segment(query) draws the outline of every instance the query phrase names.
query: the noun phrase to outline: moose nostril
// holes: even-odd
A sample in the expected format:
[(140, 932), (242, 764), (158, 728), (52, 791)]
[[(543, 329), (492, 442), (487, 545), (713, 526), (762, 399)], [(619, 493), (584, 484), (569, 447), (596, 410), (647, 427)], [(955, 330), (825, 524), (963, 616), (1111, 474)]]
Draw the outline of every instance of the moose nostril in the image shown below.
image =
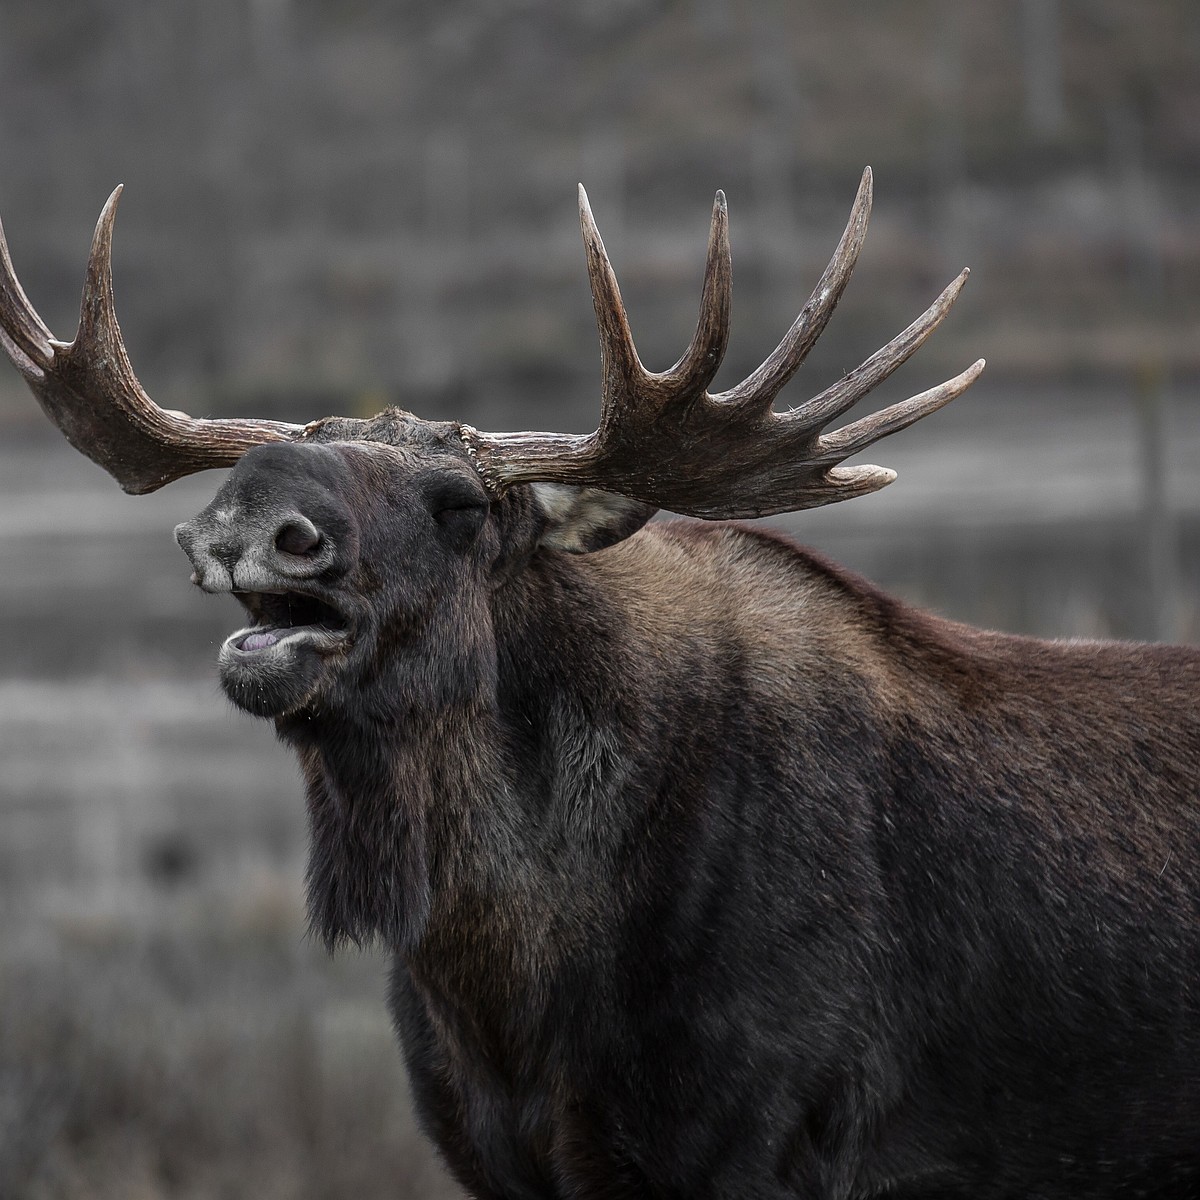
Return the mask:
[(312, 523), (303, 518), (286, 522), (277, 532), (275, 538), (275, 546), (277, 550), (288, 554), (301, 556), (311, 554), (321, 543), (321, 534)]

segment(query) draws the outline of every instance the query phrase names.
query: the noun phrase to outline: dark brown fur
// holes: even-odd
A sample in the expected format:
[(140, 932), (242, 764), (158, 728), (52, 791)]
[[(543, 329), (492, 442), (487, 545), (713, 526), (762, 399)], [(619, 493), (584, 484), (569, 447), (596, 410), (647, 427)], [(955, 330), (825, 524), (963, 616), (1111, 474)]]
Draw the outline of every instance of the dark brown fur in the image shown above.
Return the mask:
[(216, 509), (232, 511), (248, 539), (267, 537), (288, 507), (348, 520), (355, 552), (312, 586), (355, 613), (353, 648), (321, 667), (311, 693), (272, 714), (304, 765), (313, 835), (309, 896), (314, 927), (331, 942), (380, 938), (395, 951), (391, 1001), (422, 1121), (460, 1180), (478, 1197), (1195, 1197), (1200, 1191), (1200, 913), (1195, 855), (1200, 844), (1200, 652), (1189, 648), (1037, 641), (977, 631), (915, 611), (779, 536), (736, 525), (657, 524), (593, 554), (565, 554), (554, 544), (595, 545), (597, 522), (638, 523), (623, 501), (598, 518), (594, 500), (559, 521), (529, 488), (444, 513), (430, 495), (477, 486), (453, 438), (406, 433), (402, 414), (391, 414), (387, 446), (345, 446), (356, 426), (330, 428), (328, 445), (252, 450), (183, 539), (194, 559), (217, 535)]

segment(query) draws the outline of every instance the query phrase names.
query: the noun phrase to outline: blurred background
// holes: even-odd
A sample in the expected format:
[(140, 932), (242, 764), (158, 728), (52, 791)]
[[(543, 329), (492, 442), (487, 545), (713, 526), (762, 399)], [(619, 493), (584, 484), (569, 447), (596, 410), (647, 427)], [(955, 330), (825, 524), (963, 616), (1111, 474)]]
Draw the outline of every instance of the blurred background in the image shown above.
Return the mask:
[[(918, 0), (821, 4), (781, 0), (490, 0), (180, 0), (5, 0), (0, 45), (0, 211), (24, 288), (60, 338), (72, 335), (91, 225), (112, 186), (127, 184), (114, 248), (118, 307), (133, 363), (157, 401), (201, 415), (366, 415), (388, 404), (493, 429), (594, 427), (599, 365), (573, 192), (584, 181), (620, 277), (644, 361), (660, 369), (675, 360), (693, 329), (713, 190), (729, 195), (736, 281), (732, 346), (717, 385), (733, 384), (765, 357), (795, 315), (837, 241), (864, 164), (876, 171), (873, 231), (838, 315), (783, 400), (793, 403), (827, 385), (913, 319), (964, 264), (974, 276), (944, 328), (869, 404), (918, 392), (986, 355), (984, 378), (949, 409), (871, 453), (901, 475), (883, 494), (775, 522), (909, 599), (966, 621), (1044, 635), (1200, 640), (1200, 6), (1192, 0)], [(64, 443), (7, 366), (0, 382), (0, 856), (0, 1197), (445, 1197), (457, 1195), (415, 1129), (383, 1002), (385, 961), (376, 953), (325, 955), (303, 932), (304, 799), (295, 768), (266, 725), (232, 715), (215, 685), (215, 648), (237, 621), (233, 604), (195, 595), (170, 530), (211, 498), (218, 472), (133, 499)]]

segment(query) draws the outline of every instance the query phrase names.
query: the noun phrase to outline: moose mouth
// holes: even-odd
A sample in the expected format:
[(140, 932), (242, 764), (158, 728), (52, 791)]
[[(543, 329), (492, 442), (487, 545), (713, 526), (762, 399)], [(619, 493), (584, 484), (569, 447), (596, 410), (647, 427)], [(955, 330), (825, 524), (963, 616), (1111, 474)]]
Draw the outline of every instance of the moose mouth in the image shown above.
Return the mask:
[(251, 626), (232, 635), (225, 643), (228, 649), (240, 655), (264, 655), (285, 644), (291, 649), (299, 643), (309, 643), (315, 648), (331, 648), (344, 642), (349, 637), (348, 622), (344, 614), (331, 604), (313, 595), (294, 591), (240, 591), (235, 593), (253, 620)]
[(313, 701), (330, 679), (329, 668), (344, 659), (352, 638), (351, 621), (340, 608), (309, 592), (283, 591), (240, 591), (235, 593), (253, 621), (250, 626), (229, 635), (221, 649), (218, 666), (222, 686), (231, 702), (254, 716), (278, 718), (298, 711)]

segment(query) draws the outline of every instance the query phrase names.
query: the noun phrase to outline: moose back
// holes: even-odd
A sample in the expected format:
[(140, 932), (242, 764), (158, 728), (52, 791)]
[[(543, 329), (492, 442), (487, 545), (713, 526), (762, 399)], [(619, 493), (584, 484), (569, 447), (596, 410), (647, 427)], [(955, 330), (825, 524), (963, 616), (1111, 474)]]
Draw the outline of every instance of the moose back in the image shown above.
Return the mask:
[(594, 435), (492, 434), (391, 410), (367, 421), (200, 421), (155, 407), (132, 374), (113, 313), (109, 262), (115, 193), (97, 227), (76, 341), (57, 343), (25, 299), (1, 244), (0, 340), (56, 425), (133, 492), (212, 466), (234, 466), (211, 505), (176, 531), (202, 590), (236, 595), (248, 617), (220, 650), (220, 680), (235, 705), (272, 721), (303, 764), (311, 829), (309, 900), (312, 923), (331, 945), (379, 939), (395, 953), (390, 998), (422, 1122), (467, 1190), (480, 1197), (1194, 1197), (1200, 1190), (1200, 713), (1200, 652), (1185, 648), (1034, 640), (981, 632), (917, 612), (784, 538), (735, 522), (647, 522), (658, 507), (717, 520), (811, 507), (885, 487), (894, 473), (840, 462), (961, 394), (983, 367), (839, 429), (826, 428), (915, 351), (950, 308), (965, 273), (912, 326), (831, 388), (782, 414), (772, 404), (831, 316), (862, 244), (871, 199), (868, 171), (833, 261), (779, 348), (739, 386), (709, 394), (728, 334), (730, 273), (724, 197), (717, 195), (698, 331), (679, 364), (657, 375), (640, 366), (610, 265), (584, 200), (581, 213), (604, 362), (601, 424)]

